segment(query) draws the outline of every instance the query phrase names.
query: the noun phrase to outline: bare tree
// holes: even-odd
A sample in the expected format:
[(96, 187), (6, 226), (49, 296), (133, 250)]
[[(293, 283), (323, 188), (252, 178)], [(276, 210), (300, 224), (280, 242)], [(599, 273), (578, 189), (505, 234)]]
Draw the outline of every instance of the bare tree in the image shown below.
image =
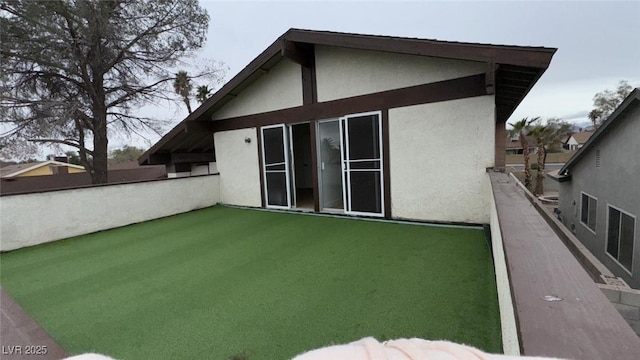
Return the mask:
[[(176, 99), (169, 86), (175, 77), (170, 69), (183, 65), (181, 60), (191, 56), (202, 46), (206, 38), (209, 16), (196, 0), (79, 0), (41, 1), (5, 0), (0, 3), (0, 96), (2, 133), (0, 137), (0, 151), (10, 151), (15, 143), (27, 141), (43, 144), (62, 144), (77, 148), (82, 163), (90, 173), (93, 183), (107, 183), (108, 136), (110, 132), (139, 133), (149, 131), (159, 131), (158, 124), (154, 119), (138, 116), (134, 110), (145, 103)], [(209, 75), (215, 78), (218, 69), (206, 69), (195, 76)]]
[(588, 118), (592, 121), (594, 128), (598, 127), (605, 121), (630, 93), (633, 89), (631, 85), (626, 81), (620, 81), (617, 88), (614, 90), (605, 90), (596, 94), (593, 99), (593, 104), (594, 108), (589, 112)]

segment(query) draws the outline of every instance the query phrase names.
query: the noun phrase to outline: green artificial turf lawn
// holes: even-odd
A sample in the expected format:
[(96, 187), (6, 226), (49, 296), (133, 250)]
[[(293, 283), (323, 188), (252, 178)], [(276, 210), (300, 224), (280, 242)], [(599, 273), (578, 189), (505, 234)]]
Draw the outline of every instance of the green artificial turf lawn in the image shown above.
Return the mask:
[(121, 359), (161, 359), (196, 358), (225, 359), (238, 354), (247, 355), (249, 359), (285, 359), (307, 350), (331, 344), (351, 342), (370, 335), (382, 340), (404, 337), (443, 339), (469, 344), (491, 352), (502, 351), (496, 289), (490, 252), (482, 230), (437, 227), (242, 209), (217, 206), (211, 208), (1, 254), (1, 285), (71, 354), (94, 351)]

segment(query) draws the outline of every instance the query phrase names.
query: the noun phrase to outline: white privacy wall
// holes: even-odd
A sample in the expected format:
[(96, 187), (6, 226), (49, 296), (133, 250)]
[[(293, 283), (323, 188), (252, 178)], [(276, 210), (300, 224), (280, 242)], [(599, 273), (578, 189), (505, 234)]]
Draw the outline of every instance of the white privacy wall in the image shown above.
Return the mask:
[[(256, 128), (248, 128), (214, 133), (214, 137), (217, 165), (220, 176), (220, 202), (228, 204), (257, 207), (261, 207), (260, 175), (257, 134)], [(245, 139), (249, 139), (248, 144)]]
[(126, 184), (111, 185), (19, 195), (0, 196), (0, 251), (7, 251), (57, 240), (168, 216), (215, 205), (219, 200), (219, 190), (218, 175), (205, 176)]
[(485, 196), (488, 183), (486, 168), (494, 165), (494, 140), (495, 116), (494, 95), (389, 109), (389, 141), (391, 189), (391, 205), (393, 217), (401, 218), (438, 221), (476, 223), (489, 223), (489, 207)]
[(213, 114), (212, 119), (215, 120), (248, 115), (277, 110), (303, 105), (301, 66), (287, 59), (283, 60), (259, 78), (252, 84), (241, 92), (237, 97), (227, 103), (220, 109)]
[[(491, 244), (499, 305), (501, 322), (501, 330), (503, 346), (503, 351), (505, 355), (517, 356), (521, 355), (520, 353), (517, 326), (515, 318), (515, 310), (513, 304), (509, 275), (507, 267), (502, 235), (499, 221), (497, 209), (490, 181), (487, 181), (487, 186), (485, 195), (489, 204), (490, 216)], [(489, 174), (485, 174), (485, 177), (489, 178)]]
[(325, 101), (418, 85), (478, 74), (485, 72), (485, 63), (401, 54), (375, 51), (323, 46), (316, 46), (315, 50), (316, 58), (316, 76), (318, 101)]

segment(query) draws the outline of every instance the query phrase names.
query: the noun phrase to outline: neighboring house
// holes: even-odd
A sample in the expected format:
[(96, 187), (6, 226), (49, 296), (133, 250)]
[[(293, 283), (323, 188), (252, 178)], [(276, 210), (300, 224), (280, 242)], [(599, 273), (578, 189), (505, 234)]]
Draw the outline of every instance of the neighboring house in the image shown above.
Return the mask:
[(394, 218), (450, 222), (489, 223), (489, 206), (486, 200), (487, 168), (505, 168), (505, 122), (547, 68), (556, 49), (550, 48), (495, 45), (290, 29), (259, 55), (244, 69), (139, 158), (140, 164), (165, 164), (171, 177), (218, 171), (221, 202), (236, 205)]
[[(508, 137), (506, 139), (506, 146), (505, 150), (507, 155), (523, 154), (523, 147), (520, 141), (519, 137), (514, 138)], [(537, 140), (531, 136), (527, 136), (528, 145), (529, 153), (533, 154), (537, 153)]]
[(583, 131), (581, 132), (573, 133), (565, 140), (564, 144), (564, 148), (568, 150), (577, 150), (584, 146), (584, 145), (594, 133), (593, 131)]
[(579, 240), (614, 273), (636, 288), (640, 288), (640, 225), (638, 221), (640, 214), (640, 89), (636, 88), (590, 138), (561, 169), (557, 178), (560, 182), (559, 217), (566, 226), (575, 233)]
[(51, 175), (74, 173), (82, 173), (86, 171), (83, 166), (76, 165), (54, 160), (48, 160), (48, 161), (9, 165), (0, 168), (0, 178), (21, 177)]
[[(79, 188), (92, 186), (90, 175), (86, 172), (79, 173), (60, 173), (53, 176), (46, 175), (22, 177), (2, 177), (0, 180), (0, 195), (20, 194), (56, 190)], [(108, 183), (112, 184), (119, 183), (125, 183), (149, 181), (167, 178), (166, 168), (163, 166), (146, 166), (142, 167), (135, 163), (128, 162), (114, 166), (110, 166), (108, 170)]]

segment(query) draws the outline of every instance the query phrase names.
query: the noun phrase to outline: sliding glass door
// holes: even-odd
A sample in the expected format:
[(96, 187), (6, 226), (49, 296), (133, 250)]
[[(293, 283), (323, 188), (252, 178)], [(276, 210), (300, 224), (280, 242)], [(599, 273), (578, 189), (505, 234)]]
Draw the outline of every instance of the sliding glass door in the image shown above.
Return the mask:
[(340, 124), (338, 120), (319, 121), (317, 130), (319, 145), (318, 143), (319, 165), (318, 167), (320, 192), (320, 205), (322, 210), (335, 210), (344, 211), (343, 186), (342, 169)]
[[(338, 211), (355, 215), (384, 216), (382, 141), (381, 112), (372, 112), (345, 116), (339, 119), (319, 121), (316, 128), (318, 156), (317, 160), (320, 208), (324, 211)], [(261, 127), (264, 190), (266, 207), (288, 209), (292, 207), (294, 200), (293, 187), (296, 172), (292, 172), (293, 133), (285, 124)], [(299, 142), (304, 138), (299, 136)], [(304, 141), (310, 141), (308, 136)]]
[(382, 139), (381, 116), (379, 112), (350, 115), (340, 119), (340, 127), (342, 147), (341, 155), (342, 159), (343, 189), (344, 209), (346, 213), (358, 215), (383, 216), (383, 186)]
[(261, 127), (262, 136), (263, 174), (264, 181), (265, 201), (267, 207), (272, 208), (291, 208), (291, 191), (290, 164), (288, 146), (288, 132), (284, 125)]

